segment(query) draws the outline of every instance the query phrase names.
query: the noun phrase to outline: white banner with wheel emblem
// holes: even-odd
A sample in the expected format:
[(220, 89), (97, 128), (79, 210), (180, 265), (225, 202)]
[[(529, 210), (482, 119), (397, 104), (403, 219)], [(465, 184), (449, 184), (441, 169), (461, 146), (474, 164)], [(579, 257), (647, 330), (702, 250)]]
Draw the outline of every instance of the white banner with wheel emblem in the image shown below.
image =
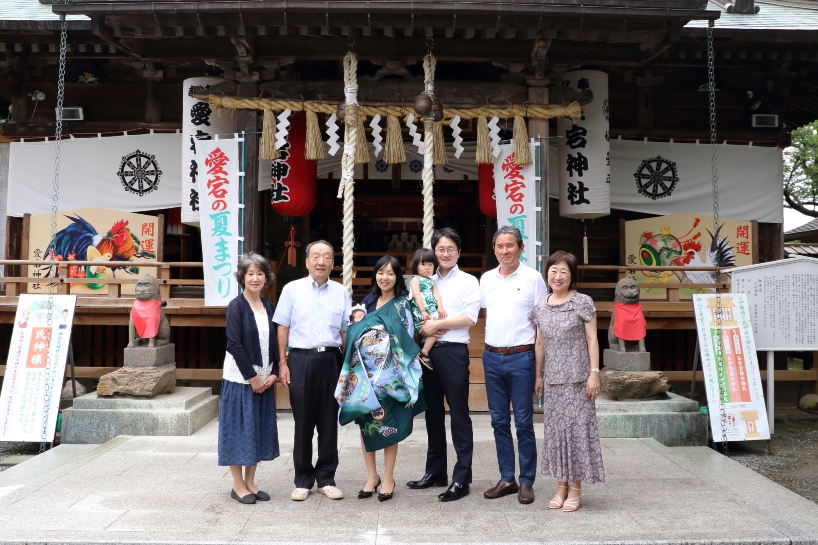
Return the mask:
[[(179, 159), (182, 146), (181, 133), (155, 133), (143, 135), (82, 138), (67, 138), (62, 141), (59, 196), (59, 210), (67, 210), (96, 207), (133, 212), (179, 207), (181, 191), (181, 167)], [(10, 146), (7, 212), (11, 217), (51, 212), (54, 175), (54, 161), (55, 141), (45, 142), (13, 142)]]

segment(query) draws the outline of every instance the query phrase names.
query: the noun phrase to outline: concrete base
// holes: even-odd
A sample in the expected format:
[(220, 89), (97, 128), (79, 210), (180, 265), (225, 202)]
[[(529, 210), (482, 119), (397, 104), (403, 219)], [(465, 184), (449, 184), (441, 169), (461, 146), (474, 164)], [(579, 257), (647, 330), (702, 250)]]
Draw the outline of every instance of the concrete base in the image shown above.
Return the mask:
[(596, 400), (597, 420), (600, 438), (653, 438), (667, 446), (706, 446), (708, 441), (708, 421), (707, 414), (699, 411), (698, 402), (670, 393), (658, 395), (655, 399), (627, 400), (614, 400), (603, 393)]
[(96, 392), (76, 398), (72, 408), (63, 411), (61, 443), (100, 444), (121, 435), (156, 436), (189, 436), (218, 416), (219, 406), (218, 396), (212, 395), (210, 388), (176, 387), (173, 392), (147, 399), (130, 396), (119, 396), (112, 398), (97, 397)]
[(156, 367), (165, 365), (175, 363), (175, 343), (169, 343), (169, 344), (156, 348), (141, 347), (129, 348), (124, 348), (124, 367)]
[(603, 350), (603, 365), (607, 368), (619, 371), (650, 371), (650, 352), (623, 352), (610, 349)]

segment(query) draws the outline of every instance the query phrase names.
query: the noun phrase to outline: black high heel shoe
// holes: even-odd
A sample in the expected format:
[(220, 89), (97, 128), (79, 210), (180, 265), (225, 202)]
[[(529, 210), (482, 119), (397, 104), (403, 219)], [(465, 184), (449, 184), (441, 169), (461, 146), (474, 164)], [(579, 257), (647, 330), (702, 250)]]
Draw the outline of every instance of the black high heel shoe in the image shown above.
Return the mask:
[(378, 493), (378, 498), (379, 502), (382, 502), (387, 501), (392, 499), (394, 491), (394, 483), (393, 485), (393, 489), (391, 492), (387, 493)]
[[(373, 493), (380, 487), (381, 483), (381, 479), (382, 478), (378, 477), (378, 483), (377, 483), (372, 491), (367, 491), (363, 490), (363, 489), (358, 492), (358, 499), (366, 499), (372, 497)], [(379, 496), (380, 498), (380, 493)]]

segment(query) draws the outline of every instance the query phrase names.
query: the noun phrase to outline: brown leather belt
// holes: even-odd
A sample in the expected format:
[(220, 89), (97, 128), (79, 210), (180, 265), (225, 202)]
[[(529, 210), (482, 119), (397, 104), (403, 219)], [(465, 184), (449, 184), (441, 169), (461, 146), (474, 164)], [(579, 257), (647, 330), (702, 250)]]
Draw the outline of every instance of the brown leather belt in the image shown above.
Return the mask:
[(495, 347), (485, 344), (485, 349), (492, 353), (503, 354), (510, 354), (526, 352), (534, 349), (535, 345), (533, 344), (523, 345), (512, 347)]

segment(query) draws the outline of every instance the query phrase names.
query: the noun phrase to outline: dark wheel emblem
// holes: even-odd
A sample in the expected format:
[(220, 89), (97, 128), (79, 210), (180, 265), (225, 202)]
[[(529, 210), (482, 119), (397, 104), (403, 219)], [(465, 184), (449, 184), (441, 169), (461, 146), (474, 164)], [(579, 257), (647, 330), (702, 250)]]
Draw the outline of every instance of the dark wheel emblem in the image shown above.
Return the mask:
[(663, 158), (660, 155), (654, 158), (643, 160), (634, 175), (638, 192), (643, 195), (653, 200), (665, 197), (671, 195), (679, 179), (677, 174), (676, 163)]
[(159, 184), (162, 173), (154, 156), (137, 150), (123, 157), (120, 164), (118, 175), (125, 190), (140, 196), (140, 197), (157, 189)]

